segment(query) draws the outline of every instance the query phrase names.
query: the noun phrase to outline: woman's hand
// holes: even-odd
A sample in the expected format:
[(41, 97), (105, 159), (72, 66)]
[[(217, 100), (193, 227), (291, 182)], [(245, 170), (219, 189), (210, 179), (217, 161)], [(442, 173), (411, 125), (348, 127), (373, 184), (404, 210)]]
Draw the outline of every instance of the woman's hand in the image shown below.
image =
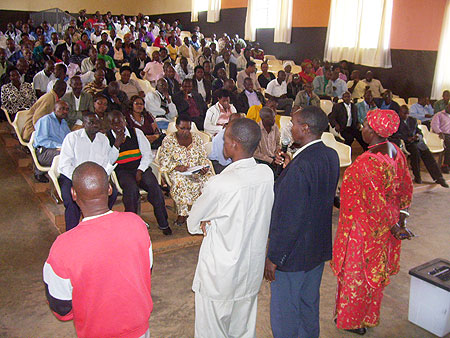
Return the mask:
[(188, 168), (188, 167), (183, 165), (179, 165), (175, 167), (174, 170), (180, 172), (186, 172)]
[(209, 167), (205, 167), (201, 169), (199, 173), (202, 175), (204, 175), (208, 173), (209, 169)]
[(160, 135), (158, 134), (154, 134), (152, 135), (146, 135), (146, 137), (150, 143), (152, 143), (157, 139), (158, 139)]
[(396, 239), (401, 240), (407, 239), (410, 240), (414, 235), (412, 232), (405, 227), (399, 226), (401, 225), (396, 224), (390, 230), (392, 234)]

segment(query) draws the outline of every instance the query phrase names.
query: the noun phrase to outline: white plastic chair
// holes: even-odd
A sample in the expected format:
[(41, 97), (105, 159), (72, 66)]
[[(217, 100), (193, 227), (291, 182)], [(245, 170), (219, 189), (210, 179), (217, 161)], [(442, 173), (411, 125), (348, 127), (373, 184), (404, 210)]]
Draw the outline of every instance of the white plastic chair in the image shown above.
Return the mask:
[(392, 100), (399, 104), (399, 106), (406, 105), (406, 101), (402, 98), (398, 97), (399, 98), (393, 98)]
[(36, 150), (34, 147), (34, 142), (36, 131), (33, 131), (33, 132), (28, 143), (27, 144), (28, 149), (29, 149), (34, 163), (37, 169), (43, 172), (48, 172), (50, 169), (50, 167), (46, 167), (41, 165), (37, 159)]
[(418, 102), (418, 98), (416, 97), (411, 97), (409, 98), (408, 99), (408, 105), (410, 106)]
[(287, 126), (291, 120), (291, 116), (280, 116), (280, 130), (281, 130), (287, 127)]
[(283, 65), (283, 61), (282, 60), (274, 59), (269, 59), (267, 63), (270, 65), (268, 66), (279, 66), (277, 65), (281, 66)]
[(61, 190), (58, 179), (60, 175), (59, 170), (58, 172), (59, 161), (60, 155), (58, 155), (53, 158), (52, 164), (47, 174), (50, 178), (53, 184), (53, 186), (57, 193), (57, 197), (55, 197), (52, 192), (52, 196), (55, 200), (57, 204), (61, 203), (62, 201), (62, 197)]
[[(177, 131), (175, 122), (173, 121), (169, 123), (166, 133), (169, 134), (173, 133)], [(191, 132), (197, 132), (199, 131), (197, 127), (196, 128), (196, 124), (192, 122), (191, 125)]]
[(424, 142), (428, 147), (432, 153), (439, 153), (444, 151), (444, 141), (440, 138), (438, 134), (429, 131), (426, 125), (422, 124), (418, 125), (418, 126), (421, 130), (424, 138)]
[(333, 102), (329, 100), (320, 100), (320, 107), (328, 116), (331, 112), (333, 107)]
[(209, 157), (210, 153), (211, 155), (212, 149), (212, 142), (208, 142), (204, 144), (205, 149), (208, 157)]
[(291, 72), (295, 74), (298, 73), (300, 73), (302, 71), (302, 67), (298, 65), (294, 65), (293, 67), (292, 65), (292, 69)]
[(340, 165), (340, 167), (344, 167), (348, 166), (352, 163), (351, 156), (351, 147), (345, 144), (336, 141), (334, 135), (328, 132), (324, 132), (321, 138), (324, 144), (329, 147), (334, 149), (338, 153)]
[(264, 59), (268, 61), (271, 60), (275, 60), (277, 59), (275, 55), (266, 55), (265, 54)]
[(26, 121), (28, 117), (26, 114), (28, 113), (28, 110), (23, 110), (25, 111), (21, 111), (17, 112), (16, 116), (12, 124), (15, 131), (18, 139), (21, 145), (27, 147), (28, 143), (22, 138), (22, 134), (25, 124)]
[(5, 107), (1, 107), (2, 111), (3, 110), (7, 120), (9, 124), (9, 125), (13, 126), (13, 121), (11, 120), (11, 116)]

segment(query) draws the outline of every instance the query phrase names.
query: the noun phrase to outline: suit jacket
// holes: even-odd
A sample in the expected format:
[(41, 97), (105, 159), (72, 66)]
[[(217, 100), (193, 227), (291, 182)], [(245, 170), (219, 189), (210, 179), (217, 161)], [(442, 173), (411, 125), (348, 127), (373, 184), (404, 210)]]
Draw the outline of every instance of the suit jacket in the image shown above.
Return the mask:
[(34, 125), (36, 124), (37, 120), (44, 116), (53, 112), (54, 110), (55, 104), (57, 100), (57, 95), (53, 89), (51, 91), (41, 96), (33, 105), (30, 109), (26, 111), (27, 113), (27, 117), (25, 121), (24, 126), (22, 133), (22, 138), (26, 141), (30, 140), (31, 135), (34, 130)]
[[(237, 65), (230, 61), (230, 78), (232, 78), (235, 82), (237, 78)], [(222, 68), (225, 69), (225, 62), (223, 61), (219, 63), (214, 67), (214, 69), (213, 76), (217, 78), (218, 77), (217, 74), (218, 69)]]
[[(168, 84), (168, 89), (170, 96), (172, 96), (176, 93), (180, 91), (181, 89), (180, 83), (175, 79), (171, 80), (169, 78), (165, 77), (164, 77), (166, 80)], [(206, 83), (205, 85), (205, 90), (206, 88)]]
[[(187, 101), (185, 100), (183, 91), (179, 91), (181, 92), (176, 93), (172, 98), (173, 103), (175, 104), (177, 109), (178, 115), (188, 115), (189, 105)], [(195, 92), (192, 92), (191, 94), (200, 112), (203, 119), (205, 115), (207, 110), (208, 109), (206, 104), (201, 95)]]
[(126, 93), (120, 90), (117, 96), (120, 102), (120, 104), (115, 103), (112, 99), (108, 93), (108, 88), (106, 88), (101, 92), (107, 99), (108, 103), (108, 107), (107, 111), (117, 110), (122, 112), (123, 113), (128, 109), (129, 103)]
[[(133, 58), (130, 63), (130, 67), (132, 71), (133, 72), (134, 72), (136, 76), (140, 79), (142, 78), (140, 74), (139, 66), (140, 66), (139, 58), (137, 57), (135, 58)], [(149, 62), (151, 62), (151, 59), (147, 56), (145, 60), (144, 67)]]
[[(348, 118), (346, 109), (343, 102), (339, 102), (341, 103), (334, 104), (331, 112), (328, 117), (332, 127), (335, 127), (337, 123), (342, 131), (346, 127)], [(351, 128), (357, 128), (358, 124), (358, 119), (357, 108), (355, 104), (351, 102), (351, 109), (352, 119)]]
[[(212, 84), (209, 80), (203, 79), (203, 81), (206, 93), (206, 97), (205, 101), (208, 105), (211, 101), (212, 93)], [(193, 81), (193, 87), (192, 91), (198, 93), (197, 82), (194, 76), (192, 83)]]
[[(67, 45), (65, 41), (64, 43), (62, 43), (57, 46), (54, 54), (57, 58), (62, 60), (62, 54), (64, 50), (67, 50)], [(74, 43), (72, 43), (72, 45), (70, 49), (70, 54), (74, 53), (73, 52), (73, 49)]]
[(67, 121), (69, 128), (73, 127), (77, 120), (82, 120), (82, 112), (87, 111), (94, 112), (93, 101), (93, 96), (82, 91), (80, 97), (80, 101), (79, 110), (76, 109), (75, 101), (75, 97), (73, 92), (66, 93), (61, 100), (66, 102), (69, 106), (69, 110), (68, 114)]
[(330, 260), (332, 256), (332, 213), (333, 203), (340, 173), (338, 156), (335, 150), (326, 146), (320, 141), (307, 147), (296, 156), (282, 172), (275, 183), (275, 200), (272, 210), (269, 240), (268, 258), (276, 265), (278, 270), (291, 272), (300, 271), (309, 271), (325, 261)]
[[(398, 131), (392, 135), (389, 139), (391, 141), (399, 146), (401, 145), (401, 140), (403, 140), (406, 146), (415, 143), (419, 144), (419, 149), (425, 150), (426, 146), (423, 141), (423, 135), (421, 130), (418, 126), (417, 120), (413, 117), (409, 116), (405, 121), (401, 120), (399, 126)], [(409, 138), (416, 135), (419, 135), (419, 140), (411, 142), (408, 141), (408, 137)]]
[[(245, 93), (245, 90), (239, 94), (237, 99), (236, 108), (238, 112), (238, 113), (242, 113), (246, 114), (249, 108), (250, 108), (247, 96)], [(258, 98), (262, 105), (264, 106), (266, 101), (264, 97), (259, 91), (255, 91)]]

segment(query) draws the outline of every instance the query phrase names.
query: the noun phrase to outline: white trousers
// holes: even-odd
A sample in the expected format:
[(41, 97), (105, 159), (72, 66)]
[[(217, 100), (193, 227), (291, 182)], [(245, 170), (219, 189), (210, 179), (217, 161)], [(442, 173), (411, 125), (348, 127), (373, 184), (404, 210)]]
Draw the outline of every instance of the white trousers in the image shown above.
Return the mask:
[(257, 295), (237, 301), (215, 301), (203, 296), (197, 291), (195, 294), (195, 338), (255, 338), (256, 334), (257, 300)]

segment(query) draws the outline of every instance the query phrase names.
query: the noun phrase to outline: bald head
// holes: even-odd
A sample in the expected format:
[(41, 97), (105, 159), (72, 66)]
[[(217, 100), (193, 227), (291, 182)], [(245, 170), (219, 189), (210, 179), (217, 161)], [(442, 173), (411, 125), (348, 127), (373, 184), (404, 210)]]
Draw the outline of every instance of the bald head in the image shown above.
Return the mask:
[(75, 199), (83, 212), (83, 205), (86, 203), (90, 203), (93, 201), (98, 201), (99, 203), (103, 203), (107, 205), (108, 201), (109, 187), (109, 183), (108, 176), (102, 166), (99, 165), (93, 162), (84, 162), (75, 169), (72, 176), (73, 192)]

